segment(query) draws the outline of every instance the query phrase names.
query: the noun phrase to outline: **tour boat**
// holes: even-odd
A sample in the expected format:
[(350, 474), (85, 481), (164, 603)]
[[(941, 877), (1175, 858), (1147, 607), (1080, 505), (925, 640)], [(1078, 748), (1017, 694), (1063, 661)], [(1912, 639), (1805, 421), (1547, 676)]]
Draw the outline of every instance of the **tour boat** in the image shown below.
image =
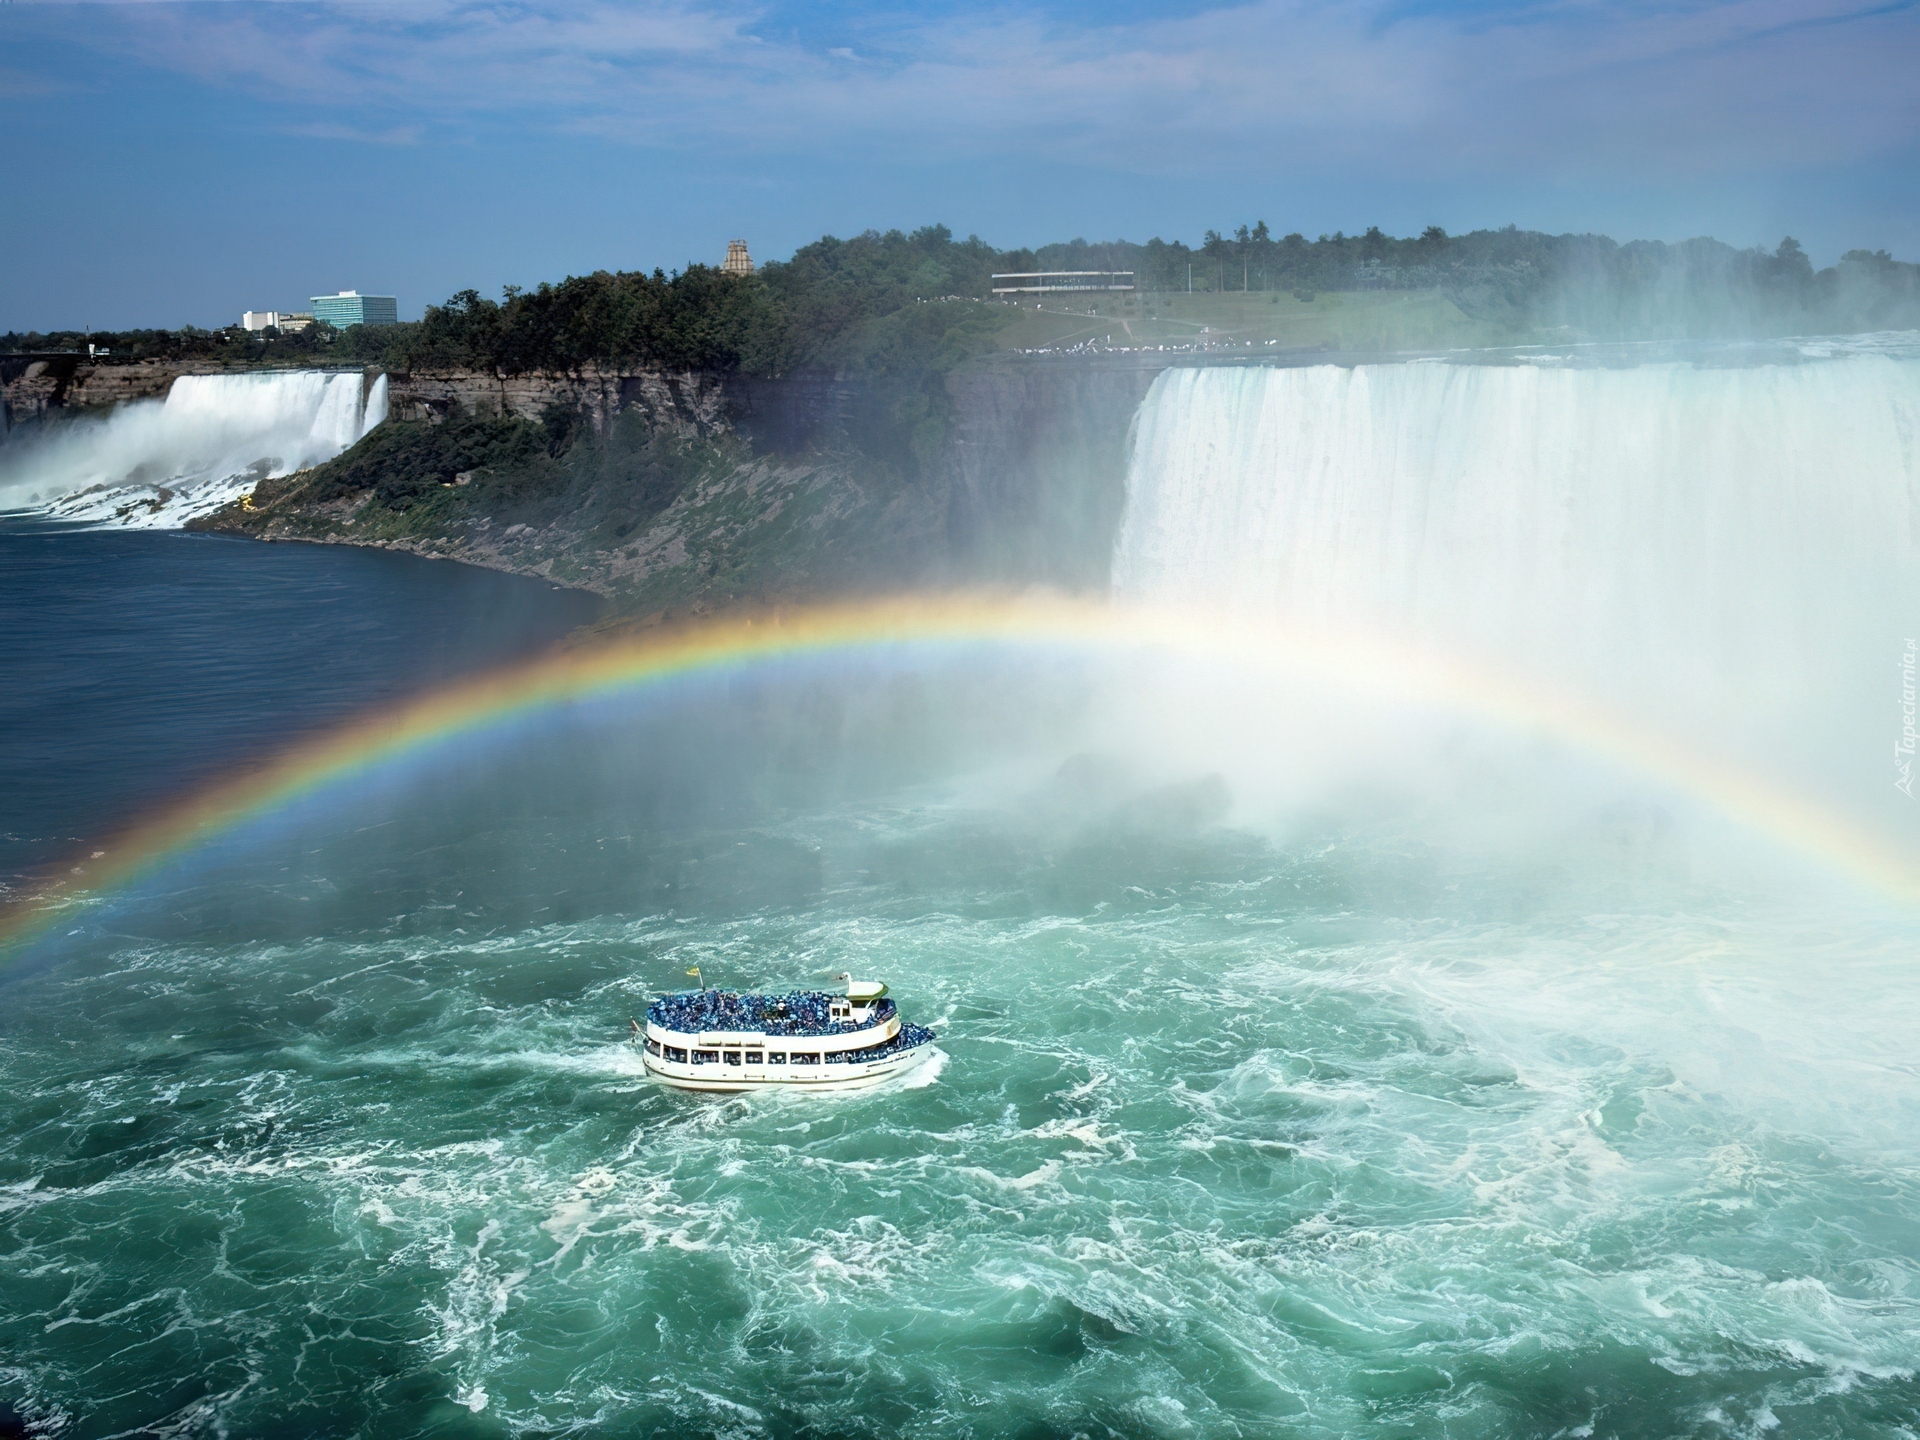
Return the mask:
[(877, 1084), (913, 1069), (934, 1054), (934, 1034), (924, 1027), (903, 1023), (884, 983), (857, 981), (843, 974), (847, 992), (796, 991), (784, 994), (741, 993), (708, 989), (664, 995), (649, 1004), (643, 1039), (647, 1072), (667, 1085), (695, 1091), (739, 1091), (778, 1088), (822, 1090), (857, 1089)]

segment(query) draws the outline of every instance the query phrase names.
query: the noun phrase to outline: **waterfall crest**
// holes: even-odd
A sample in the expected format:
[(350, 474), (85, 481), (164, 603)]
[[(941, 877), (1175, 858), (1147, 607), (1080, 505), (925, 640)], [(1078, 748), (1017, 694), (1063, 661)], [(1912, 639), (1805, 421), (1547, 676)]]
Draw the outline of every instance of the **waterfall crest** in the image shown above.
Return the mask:
[(88, 417), (14, 433), (0, 449), (0, 508), (33, 508), (54, 518), (127, 528), (173, 528), (247, 494), (260, 480), (311, 466), (338, 455), (386, 417), (386, 378), (380, 375), (369, 389), (360, 372), (295, 371), (175, 378), (164, 400), (135, 401), (98, 418)]
[(1892, 777), (1884, 752), (1900, 730), (1898, 669), (1906, 638), (1920, 631), (1920, 359), (1858, 354), (1807, 363), (1717, 369), (1671, 363), (1616, 370), (1427, 363), (1337, 368), (1169, 370), (1160, 377), (1136, 420), (1126, 516), (1116, 544), (1113, 587), (1120, 599), (1250, 609), (1316, 632), (1386, 632), (1399, 641), (1490, 659), (1697, 741), (1827, 767), (1879, 788)]

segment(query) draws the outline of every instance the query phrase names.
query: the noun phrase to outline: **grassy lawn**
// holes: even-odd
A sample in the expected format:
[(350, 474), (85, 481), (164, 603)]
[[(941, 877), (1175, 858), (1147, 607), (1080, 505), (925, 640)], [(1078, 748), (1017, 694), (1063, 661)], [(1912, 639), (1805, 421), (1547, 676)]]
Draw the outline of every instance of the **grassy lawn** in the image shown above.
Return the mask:
[(1114, 348), (1168, 345), (1221, 348), (1396, 350), (1501, 344), (1520, 338), (1470, 317), (1438, 291), (1327, 292), (1305, 302), (1288, 292), (1253, 292), (1106, 295), (1078, 298), (1047, 296), (1024, 300), (1020, 317), (999, 333), (1002, 346), (1013, 349), (1064, 348), (1088, 342)]

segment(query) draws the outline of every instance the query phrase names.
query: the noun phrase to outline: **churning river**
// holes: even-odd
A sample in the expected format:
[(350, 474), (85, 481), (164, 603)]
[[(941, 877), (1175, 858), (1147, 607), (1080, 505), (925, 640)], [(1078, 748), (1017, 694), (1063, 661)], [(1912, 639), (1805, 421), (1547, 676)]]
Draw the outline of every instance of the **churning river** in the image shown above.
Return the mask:
[[(1914, 803), (1897, 787), (1906, 637), (1920, 627), (1920, 361), (1860, 352), (1785, 364), (1574, 369), (1531, 364), (1168, 371), (1137, 417), (1114, 601), (1139, 613), (1232, 616), (1243, 644), (1189, 618), (1193, 643), (1076, 645), (1056, 631), (889, 639), (714, 668), (473, 728), (288, 797), (9, 943), (0, 994), (0, 1435), (330, 1435), (1910, 1437), (1920, 1431), (1920, 1082)], [(587, 616), (546, 586), (363, 552), (18, 526), (0, 537), (11, 650), (1, 701), (8, 884), (90, 856), (124, 822), (360, 707), (518, 657)], [(646, 1082), (626, 1021), (695, 966), (726, 987), (823, 985), (838, 970), (884, 979), (945, 1055), (895, 1088), (843, 1097), (687, 1098)]]

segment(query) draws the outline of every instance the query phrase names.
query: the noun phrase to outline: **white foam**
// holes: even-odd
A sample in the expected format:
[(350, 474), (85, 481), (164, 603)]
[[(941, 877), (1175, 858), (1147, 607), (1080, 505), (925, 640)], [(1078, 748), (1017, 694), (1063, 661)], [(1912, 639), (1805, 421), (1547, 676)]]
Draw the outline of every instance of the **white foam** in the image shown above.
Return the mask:
[(52, 519), (112, 528), (143, 529), (174, 528), (251, 493), (260, 480), (309, 467), (342, 453), (387, 416), (386, 377), (381, 375), (368, 390), (360, 372), (294, 371), (176, 378), (163, 401), (144, 400), (123, 404), (104, 417), (86, 417), (16, 430), (0, 447), (0, 508), (33, 510)]
[(914, 1090), (926, 1088), (935, 1084), (950, 1061), (950, 1055), (936, 1046), (927, 1058), (900, 1077), (891, 1086), (881, 1087), (903, 1090)]
[(1125, 518), (1112, 565), (1115, 594), (1132, 601), (1232, 607), (1314, 633), (1381, 634), (1412, 648), (1487, 658), (1699, 744), (1774, 768), (1814, 770), (1894, 804), (1891, 744), (1898, 737), (1897, 664), (1920, 611), (1920, 366), (1910, 343), (1813, 362), (1720, 368), (1658, 363), (1617, 370), (1455, 364), (1166, 370), (1136, 419)]

